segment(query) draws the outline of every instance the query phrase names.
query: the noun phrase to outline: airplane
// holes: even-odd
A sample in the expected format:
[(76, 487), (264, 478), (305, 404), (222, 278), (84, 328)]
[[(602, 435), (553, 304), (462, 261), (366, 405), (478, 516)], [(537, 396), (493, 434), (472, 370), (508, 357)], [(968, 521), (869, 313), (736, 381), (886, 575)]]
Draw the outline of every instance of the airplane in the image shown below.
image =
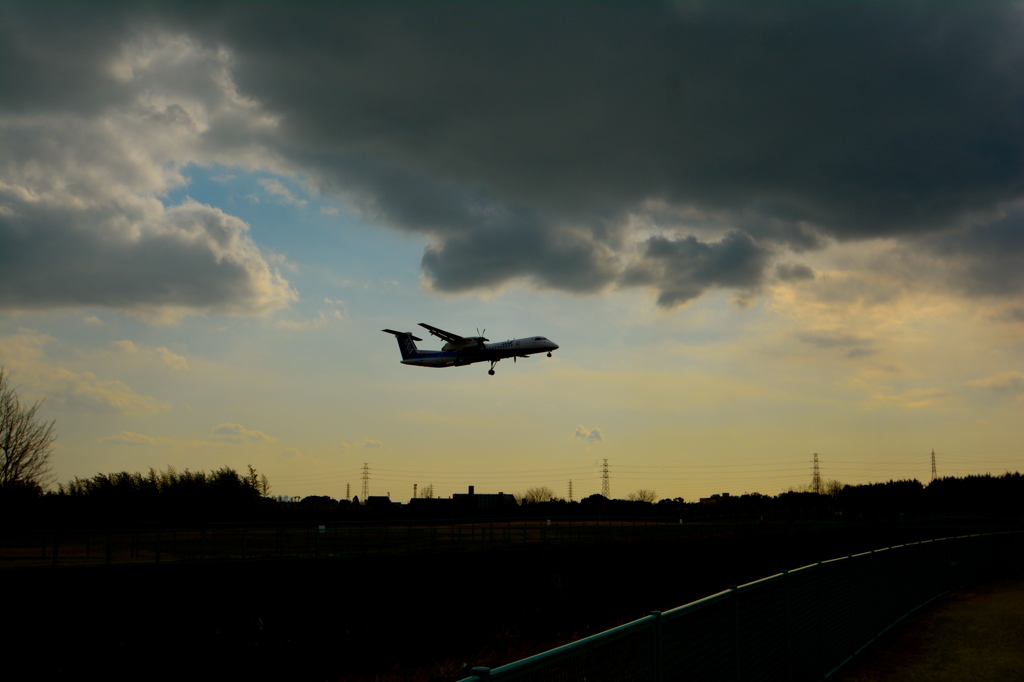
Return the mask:
[(415, 336), (410, 332), (399, 332), (388, 328), (381, 331), (396, 335), (402, 356), (402, 364), (435, 367), (463, 366), (479, 362), (490, 362), (489, 376), (495, 374), (494, 365), (502, 359), (512, 358), (514, 362), (519, 358), (525, 358), (532, 354), (547, 352), (548, 357), (552, 357), (552, 351), (558, 349), (558, 345), (542, 336), (537, 336), (492, 343), (482, 335), (474, 337), (462, 337), (424, 323), (418, 323), (433, 335), (446, 342), (440, 351), (430, 351), (417, 349), (415, 342), (424, 340)]

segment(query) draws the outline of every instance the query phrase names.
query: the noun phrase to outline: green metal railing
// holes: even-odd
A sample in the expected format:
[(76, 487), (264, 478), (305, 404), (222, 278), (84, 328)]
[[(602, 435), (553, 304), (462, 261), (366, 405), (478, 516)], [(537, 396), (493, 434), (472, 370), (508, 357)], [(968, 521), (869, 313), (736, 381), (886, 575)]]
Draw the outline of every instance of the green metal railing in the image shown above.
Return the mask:
[(1024, 533), (1018, 531), (946, 538), (891, 547), (814, 564), (730, 589), (689, 604), (649, 616), (541, 654), (493, 669), (477, 668), (463, 682), (511, 681), (570, 682), (701, 680), (771, 681), (778, 680), (823, 680), (890, 627), (920, 607), (952, 589), (1024, 567)]

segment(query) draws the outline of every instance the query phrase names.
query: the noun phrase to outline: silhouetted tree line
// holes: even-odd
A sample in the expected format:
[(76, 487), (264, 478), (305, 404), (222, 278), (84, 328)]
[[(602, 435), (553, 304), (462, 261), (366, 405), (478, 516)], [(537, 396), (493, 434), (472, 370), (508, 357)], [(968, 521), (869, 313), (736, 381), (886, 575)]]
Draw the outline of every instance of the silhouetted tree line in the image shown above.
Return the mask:
[(225, 466), (211, 472), (168, 469), (161, 471), (149, 470), (148, 474), (123, 472), (70, 480), (48, 493), (37, 492), (0, 500), (0, 511), (9, 523), (25, 518), (126, 524), (156, 522), (176, 524), (216, 521), (243, 521), (324, 522), (332, 520), (429, 520), (519, 517), (529, 519), (581, 518), (620, 519), (662, 518), (668, 520), (752, 519), (759, 520), (895, 520), (950, 516), (997, 518), (1024, 521), (1024, 477), (1019, 473), (942, 478), (925, 485), (914, 479), (858, 485), (843, 485), (832, 480), (823, 495), (805, 491), (788, 491), (775, 496), (753, 493), (739, 495), (719, 494), (694, 503), (679, 498), (650, 501), (642, 499), (608, 499), (596, 494), (575, 502), (547, 495), (519, 496), (518, 504), (493, 509), (474, 505), (471, 497), (420, 499), (416, 505), (387, 504), (371, 505), (319, 495), (306, 497), (300, 502), (283, 502), (269, 498), (270, 482), (251, 467), (245, 474)]
[(104, 521), (127, 525), (138, 522), (157, 522), (177, 524), (204, 521), (250, 520), (262, 517), (272, 509), (274, 503), (269, 497), (269, 480), (250, 466), (244, 475), (229, 467), (223, 467), (210, 472), (185, 470), (179, 472), (173, 466), (159, 472), (151, 468), (147, 474), (125, 471), (108, 474), (97, 474), (90, 478), (75, 478), (32, 500), (21, 499), (21, 512), (32, 511), (32, 518), (87, 522)]
[(997, 517), (1019, 521), (1024, 519), (1024, 475), (1009, 472), (1000, 476), (982, 475), (936, 479), (926, 486), (917, 480), (899, 480), (857, 485), (843, 485), (832, 480), (822, 495), (804, 491), (791, 491), (772, 497), (758, 494), (722, 497), (700, 506), (711, 515), (741, 515), (781, 518), (839, 518), (847, 520), (895, 520), (952, 515)]
[(1019, 521), (1024, 520), (1024, 475), (1009, 472), (998, 476), (988, 474), (937, 479), (926, 486), (916, 480), (900, 480), (858, 485), (845, 485), (831, 480), (821, 494), (805, 491), (788, 491), (775, 496), (753, 493), (738, 495), (721, 494), (696, 502), (686, 502), (680, 498), (660, 500), (654, 503), (638, 499), (607, 499), (600, 495), (592, 495), (576, 503), (558, 499), (522, 504), (518, 513), (533, 517), (571, 515), (617, 518), (656, 516), (681, 519), (708, 518), (808, 519), (889, 520), (953, 515), (997, 517)]

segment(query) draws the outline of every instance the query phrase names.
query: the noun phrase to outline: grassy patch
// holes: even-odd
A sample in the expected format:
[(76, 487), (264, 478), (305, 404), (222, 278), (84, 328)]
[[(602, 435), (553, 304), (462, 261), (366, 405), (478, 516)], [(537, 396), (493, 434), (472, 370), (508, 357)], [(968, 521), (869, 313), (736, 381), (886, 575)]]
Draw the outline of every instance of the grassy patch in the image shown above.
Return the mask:
[(1024, 679), (1024, 578), (960, 590), (947, 596), (900, 624), (830, 678), (830, 682), (944, 682), (999, 681)]

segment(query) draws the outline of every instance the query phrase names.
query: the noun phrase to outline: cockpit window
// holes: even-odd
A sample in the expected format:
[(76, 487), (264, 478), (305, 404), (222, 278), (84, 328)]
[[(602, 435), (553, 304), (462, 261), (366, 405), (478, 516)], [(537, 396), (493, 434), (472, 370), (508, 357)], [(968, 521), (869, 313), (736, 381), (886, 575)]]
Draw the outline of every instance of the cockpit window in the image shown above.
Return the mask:
[(534, 341), (542, 341), (547, 340), (543, 337), (535, 337)]

